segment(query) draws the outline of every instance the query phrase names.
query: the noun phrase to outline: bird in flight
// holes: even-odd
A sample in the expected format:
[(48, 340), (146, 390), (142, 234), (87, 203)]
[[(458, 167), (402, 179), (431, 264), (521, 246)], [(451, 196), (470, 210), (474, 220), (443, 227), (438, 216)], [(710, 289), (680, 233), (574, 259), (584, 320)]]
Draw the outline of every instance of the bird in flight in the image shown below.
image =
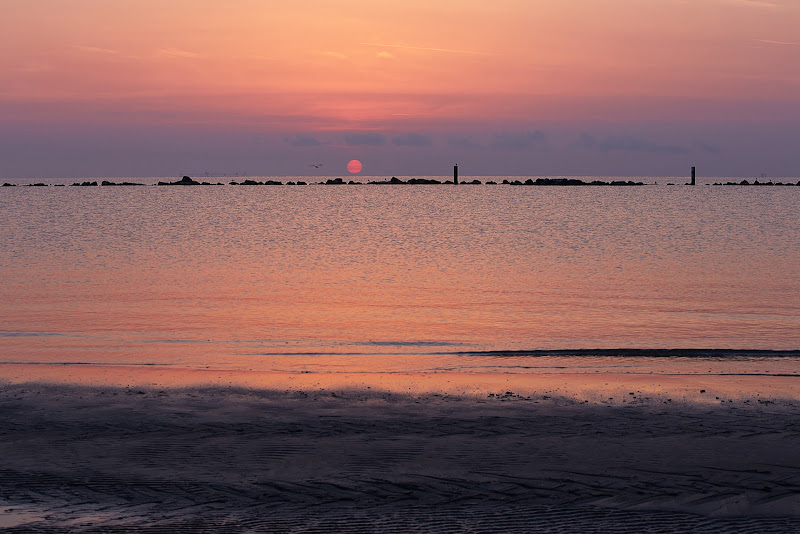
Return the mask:
[(321, 162), (320, 164), (312, 164), (308, 165), (316, 168), (318, 168), (322, 166)]

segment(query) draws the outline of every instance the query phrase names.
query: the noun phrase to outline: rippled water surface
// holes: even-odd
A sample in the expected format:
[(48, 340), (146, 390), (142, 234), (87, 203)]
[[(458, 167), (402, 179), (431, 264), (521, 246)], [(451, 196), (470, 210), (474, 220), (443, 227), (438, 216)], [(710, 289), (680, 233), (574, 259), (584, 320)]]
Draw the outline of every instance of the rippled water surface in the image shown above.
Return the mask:
[(800, 188), (690, 187), (647, 186), (634, 188), (470, 186), (311, 186), (193, 187), (3, 188), (0, 192), (0, 359), (6, 362), (147, 362), (198, 365), (209, 361), (237, 366), (297, 353), (416, 354), (555, 348), (637, 347), (800, 349)]

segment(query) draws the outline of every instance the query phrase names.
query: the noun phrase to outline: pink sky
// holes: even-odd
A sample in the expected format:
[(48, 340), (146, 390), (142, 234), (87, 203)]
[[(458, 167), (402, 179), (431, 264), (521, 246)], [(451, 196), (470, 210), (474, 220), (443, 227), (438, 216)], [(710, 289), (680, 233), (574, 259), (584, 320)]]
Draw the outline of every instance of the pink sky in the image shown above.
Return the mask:
[(325, 161), (329, 173), (342, 173), (349, 158), (360, 157), (368, 174), (445, 174), (456, 158), (472, 174), (676, 174), (695, 164), (715, 175), (800, 175), (800, 3), (793, 0), (559, 0), (402, 0), (300, 0), (290, 3), (249, 0), (104, 1), (4, 0), (0, 20), (0, 176), (172, 175), (205, 169), (266, 175), (308, 174), (304, 161)]

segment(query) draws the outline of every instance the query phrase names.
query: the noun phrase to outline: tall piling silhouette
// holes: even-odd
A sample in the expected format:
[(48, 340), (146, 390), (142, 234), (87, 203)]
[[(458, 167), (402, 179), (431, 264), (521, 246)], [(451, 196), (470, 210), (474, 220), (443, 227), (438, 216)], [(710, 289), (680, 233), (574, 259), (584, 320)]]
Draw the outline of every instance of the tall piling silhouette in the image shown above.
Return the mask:
[(453, 180), (455, 185), (458, 185), (458, 165), (456, 164), (454, 165), (453, 174)]
[(696, 169), (693, 165), (691, 168), (691, 181), (690, 185), (692, 185), (692, 186), (696, 185)]

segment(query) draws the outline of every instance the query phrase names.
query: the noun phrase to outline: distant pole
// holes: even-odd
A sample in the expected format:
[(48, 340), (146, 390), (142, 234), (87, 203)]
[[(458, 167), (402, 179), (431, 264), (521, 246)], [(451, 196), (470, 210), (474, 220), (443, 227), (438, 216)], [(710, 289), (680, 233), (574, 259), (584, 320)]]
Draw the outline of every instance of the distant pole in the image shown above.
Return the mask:
[(696, 169), (693, 165), (691, 168), (691, 184), (692, 186), (696, 185)]
[(454, 180), (454, 184), (457, 185), (458, 185), (458, 165), (456, 164), (455, 163), (453, 172)]

